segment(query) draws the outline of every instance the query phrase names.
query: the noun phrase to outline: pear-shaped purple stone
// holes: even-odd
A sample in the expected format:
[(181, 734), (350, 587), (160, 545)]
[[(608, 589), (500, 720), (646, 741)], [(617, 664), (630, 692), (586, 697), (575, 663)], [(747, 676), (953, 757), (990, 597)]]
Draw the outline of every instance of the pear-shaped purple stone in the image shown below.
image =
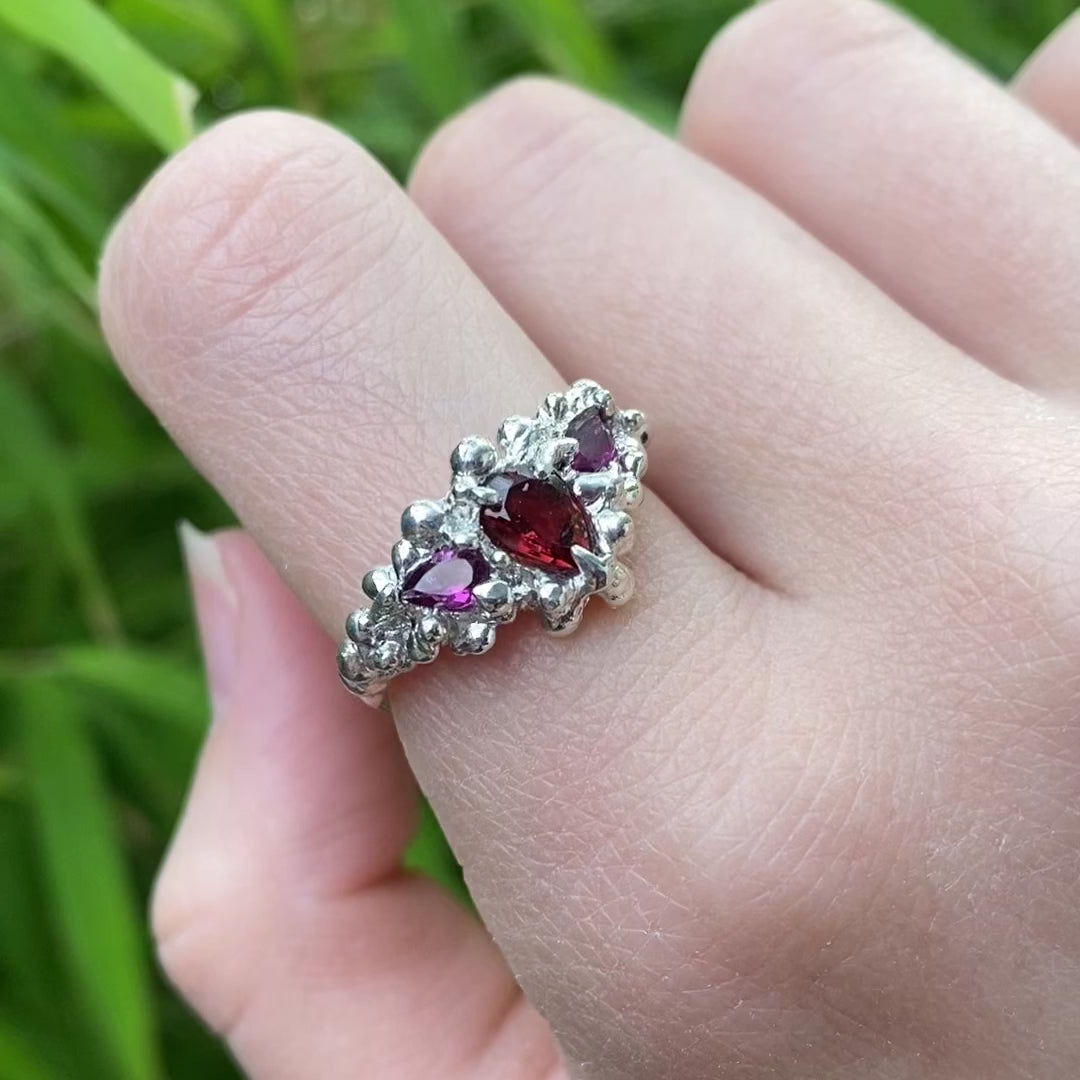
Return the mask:
[(401, 599), (418, 606), (456, 611), (467, 609), (474, 604), (473, 588), (490, 578), (490, 569), (479, 550), (446, 548), (435, 552), (412, 569), (402, 583)]
[(611, 431), (597, 407), (591, 407), (583, 411), (567, 426), (566, 435), (578, 441), (578, 450), (571, 462), (573, 468), (579, 472), (596, 472), (602, 470), (615, 458), (617, 451)]

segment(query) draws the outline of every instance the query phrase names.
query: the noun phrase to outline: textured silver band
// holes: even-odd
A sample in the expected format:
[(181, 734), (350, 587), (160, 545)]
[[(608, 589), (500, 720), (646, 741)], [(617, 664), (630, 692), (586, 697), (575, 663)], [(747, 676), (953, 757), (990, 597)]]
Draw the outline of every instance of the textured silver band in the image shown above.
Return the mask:
[(444, 499), (414, 502), (401, 515), (401, 538), (392, 549), (392, 563), (367, 572), (362, 587), (372, 604), (349, 615), (338, 659), (340, 675), (347, 688), (377, 705), (390, 679), (436, 657), (443, 644), (460, 654), (480, 654), (493, 646), (497, 624), (510, 622), (524, 609), (537, 609), (547, 630), (560, 635), (574, 631), (589, 598), (596, 594), (613, 606), (627, 602), (633, 589), (632, 574), (619, 559), (631, 548), (633, 533), (629, 512), (642, 499), (641, 479), (647, 466), (645, 419), (641, 411), (615, 409), (610, 392), (590, 380), (579, 380), (565, 392), (548, 394), (534, 418), (511, 416), (500, 425), (496, 443), (480, 437), (465, 437), (451, 454), (452, 483)]

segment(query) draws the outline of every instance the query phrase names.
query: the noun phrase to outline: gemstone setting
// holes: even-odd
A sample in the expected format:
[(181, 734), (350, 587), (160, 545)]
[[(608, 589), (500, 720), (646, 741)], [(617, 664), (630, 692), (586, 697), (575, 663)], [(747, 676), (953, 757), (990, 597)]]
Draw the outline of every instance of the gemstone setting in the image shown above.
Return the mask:
[(616, 458), (617, 448), (610, 428), (603, 418), (600, 408), (593, 405), (580, 413), (567, 426), (566, 435), (578, 442), (578, 449), (571, 462), (573, 468), (580, 472), (597, 472), (607, 467)]
[(491, 542), (521, 563), (555, 574), (575, 574), (578, 570), (572, 550), (575, 545), (591, 550), (593, 542), (585, 509), (571, 491), (550, 481), (511, 472), (503, 472), (489, 478), (487, 484), (499, 497), (498, 505), (482, 508), (480, 515), (480, 527)]
[(617, 606), (626, 603), (633, 593), (633, 577), (623, 560), (634, 542), (630, 511), (640, 504), (644, 489), (646, 420), (639, 410), (616, 407), (608, 390), (589, 380), (579, 380), (567, 389), (547, 394), (532, 416), (516, 415), (503, 419), (493, 440), (475, 435), (462, 439), (450, 456), (451, 482), (445, 496), (414, 501), (401, 515), (401, 536), (391, 548), (389, 564), (370, 569), (360, 584), (371, 605), (349, 614), (338, 667), (347, 687), (377, 705), (391, 679), (413, 668), (434, 661), (442, 649), (466, 656), (487, 651), (495, 642), (497, 628), (532, 610), (547, 632), (557, 635), (572, 633), (591, 599)]
[(416, 565), (404, 578), (401, 588), (401, 599), (416, 606), (453, 611), (467, 610), (474, 605), (473, 589), (490, 578), (490, 568), (480, 551), (470, 548), (460, 549), (446, 548), (437, 551)]

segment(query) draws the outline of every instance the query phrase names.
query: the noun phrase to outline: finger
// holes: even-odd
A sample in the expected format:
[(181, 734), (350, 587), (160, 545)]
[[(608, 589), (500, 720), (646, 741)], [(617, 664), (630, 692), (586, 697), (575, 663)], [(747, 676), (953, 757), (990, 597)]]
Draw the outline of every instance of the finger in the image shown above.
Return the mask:
[(1080, 155), (1065, 139), (1013, 98), (892, 11), (868, 0), (775, 0), (755, 7), (720, 34), (701, 62), (685, 102), (682, 132), (687, 144), (764, 194), (947, 338), (1017, 382), (1067, 394), (1080, 390), (1080, 311), (1073, 284), (1080, 266), (1080, 218), (1068, 209), (1080, 204)]
[(791, 592), (879, 589), (881, 551), (911, 542), (895, 490), (940, 488), (938, 430), (948, 430), (958, 449), (986, 427), (980, 411), (1017, 396), (1017, 390), (977, 365), (958, 362), (952, 350), (762, 199), (673, 142), (618, 111), (556, 83), (528, 80), (499, 91), (444, 128), (420, 158), (410, 185), (417, 201), (539, 345), (572, 375), (591, 370), (626, 398), (647, 401), (663, 438), (650, 445), (650, 476), (685, 522), (727, 558)]
[(1031, 57), (1014, 80), (1013, 91), (1017, 96), (1035, 109), (1074, 141), (1080, 142), (1080, 11), (1067, 19)]
[[(118, 362), (192, 459), (221, 491), (328, 627), (340, 627), (356, 598), (359, 576), (373, 561), (384, 562), (404, 505), (445, 481), (449, 451), (464, 433), (491, 429), (502, 416), (532, 406), (562, 380), (380, 168), (347, 138), (318, 123), (282, 114), (253, 114), (216, 127), (164, 168), (114, 232), (101, 266), (103, 321)], [(707, 557), (655, 499), (641, 516), (647, 534), (694, 559)]]
[[(490, 430), (502, 416), (528, 410), (559, 381), (554, 371), (384, 173), (348, 139), (308, 120), (256, 114), (225, 123), (195, 142), (152, 182), (112, 238), (102, 269), (101, 297), (107, 333), (121, 365), (176, 438), (231, 503), (327, 627), (340, 627), (365, 568), (385, 559), (403, 504), (444, 484), (448, 451), (464, 432)], [(639, 535), (631, 560), (640, 585), (629, 610), (592, 613), (574, 639), (552, 639), (519, 625), (485, 657), (441, 661), (398, 684), (392, 702), (412, 766), (447, 830), (483, 916), (523, 984), (559, 1031), (579, 1034), (584, 1056), (595, 1050), (597, 994), (569, 986), (556, 954), (568, 964), (609, 963), (605, 937), (590, 933), (591, 897), (623, 885), (607, 879), (586, 887), (580, 852), (601, 841), (612, 804), (637, 799), (618, 825), (625, 844), (640, 831), (628, 818), (669, 805), (676, 792), (653, 793), (656, 758), (680, 738), (705, 737), (695, 726), (716, 665), (702, 655), (705, 634), (730, 666), (761, 663), (769, 595), (714, 558), (651, 495), (638, 512)], [(566, 865), (573, 870), (557, 879), (537, 869)], [(628, 868), (642, 854), (625, 850)]]
[(155, 891), (154, 926), (164, 967), (210, 1024), (225, 1035), (252, 1080), (377, 1076), (392, 1080), (433, 1077), (554, 1079), (558, 1061), (550, 1032), (524, 1002), (503, 960), (481, 927), (431, 882), (401, 872), (400, 857), (415, 820), (416, 791), (388, 715), (372, 715), (326, 676), (326, 659), (334, 648), (247, 537), (237, 532), (205, 537), (186, 526), (183, 533), (214, 700), (214, 721), (181, 825)]

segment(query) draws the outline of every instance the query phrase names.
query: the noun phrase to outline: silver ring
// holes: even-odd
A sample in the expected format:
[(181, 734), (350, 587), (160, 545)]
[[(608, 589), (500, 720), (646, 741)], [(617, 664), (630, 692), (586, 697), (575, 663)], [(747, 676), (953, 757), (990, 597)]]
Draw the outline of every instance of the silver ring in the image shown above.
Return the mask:
[(497, 625), (512, 621), (521, 610), (537, 609), (548, 632), (565, 635), (577, 628), (587, 601), (595, 594), (613, 606), (625, 603), (632, 595), (633, 577), (620, 558), (631, 549), (634, 527), (628, 511), (640, 504), (647, 461), (645, 416), (639, 410), (616, 410), (610, 392), (590, 380), (579, 380), (565, 392), (548, 394), (534, 418), (511, 416), (500, 425), (496, 443), (477, 436), (462, 439), (451, 455), (452, 483), (444, 499), (412, 502), (401, 515), (401, 539), (392, 547), (392, 564), (371, 569), (363, 579), (363, 590), (373, 603), (349, 615), (337, 663), (344, 685), (373, 704), (378, 704), (390, 679), (436, 657), (443, 644), (459, 654), (480, 654), (493, 646)]

